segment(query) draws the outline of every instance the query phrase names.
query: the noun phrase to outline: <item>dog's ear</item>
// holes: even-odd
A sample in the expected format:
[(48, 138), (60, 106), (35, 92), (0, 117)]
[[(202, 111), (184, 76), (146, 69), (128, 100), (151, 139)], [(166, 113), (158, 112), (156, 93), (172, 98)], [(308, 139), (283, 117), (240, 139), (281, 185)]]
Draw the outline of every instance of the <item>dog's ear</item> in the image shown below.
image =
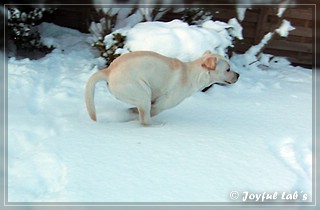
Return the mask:
[(202, 67), (207, 68), (209, 70), (215, 70), (216, 68), (217, 58), (214, 56), (210, 56), (206, 57), (202, 63)]

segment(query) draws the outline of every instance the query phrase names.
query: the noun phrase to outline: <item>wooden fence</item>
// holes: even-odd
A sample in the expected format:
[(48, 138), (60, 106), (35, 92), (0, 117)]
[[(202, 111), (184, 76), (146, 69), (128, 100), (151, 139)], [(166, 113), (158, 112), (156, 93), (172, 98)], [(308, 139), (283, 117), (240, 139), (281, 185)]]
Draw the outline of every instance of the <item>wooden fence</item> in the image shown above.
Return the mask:
[[(263, 52), (278, 56), (285, 56), (294, 64), (310, 66), (314, 64), (314, 43), (315, 39), (314, 35), (315, 19), (315, 8), (312, 6), (301, 6), (294, 8), (288, 8), (284, 13), (282, 18), (288, 20), (296, 29), (290, 32), (288, 37), (280, 37), (279, 35), (275, 34), (272, 39), (263, 50)], [(250, 46), (258, 44), (266, 33), (274, 31), (281, 24), (282, 20), (277, 16), (278, 8), (262, 7), (258, 8), (247, 9), (244, 20), (241, 23), (243, 27), (243, 32), (244, 40), (236, 40), (234, 51), (240, 53), (245, 52)], [(47, 18), (46, 21), (53, 22), (60, 25), (77, 29), (83, 32), (88, 32), (88, 28), (91, 21), (97, 18), (97, 16), (94, 8), (86, 6), (87, 7), (67, 7), (59, 8), (52, 16)], [(213, 20), (220, 20), (226, 22), (230, 19), (237, 16), (235, 7), (222, 7), (220, 6), (216, 8), (204, 8), (213, 14)], [(165, 16), (162, 20), (167, 21), (181, 17), (181, 15), (172, 13)]]
[[(287, 57), (291, 62), (302, 65), (313, 65), (314, 59), (314, 19), (314, 11), (312, 7), (307, 7), (305, 8), (288, 8), (284, 13), (282, 18), (277, 17), (278, 8), (256, 8), (249, 10), (247, 10), (245, 18), (242, 22), (244, 39), (237, 42), (235, 46), (235, 51), (240, 52), (245, 52), (250, 46), (258, 44), (266, 33), (272, 32), (279, 27), (283, 19), (290, 21), (295, 30), (289, 32), (289, 37), (281, 37), (276, 33), (263, 50), (264, 53), (269, 53), (274, 55)], [(216, 18), (226, 21), (235, 15), (236, 15), (234, 10), (224, 10), (226, 11), (217, 13)]]

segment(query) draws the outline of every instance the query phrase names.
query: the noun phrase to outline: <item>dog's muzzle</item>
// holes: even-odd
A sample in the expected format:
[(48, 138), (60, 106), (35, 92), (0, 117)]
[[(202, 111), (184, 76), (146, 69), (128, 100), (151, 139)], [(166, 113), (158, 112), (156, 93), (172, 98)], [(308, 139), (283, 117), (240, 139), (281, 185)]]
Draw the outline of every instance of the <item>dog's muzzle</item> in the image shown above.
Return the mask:
[(224, 82), (228, 84), (232, 84), (236, 82), (237, 82), (237, 81), (240, 76), (238, 73), (234, 72), (234, 76), (231, 81), (226, 81)]

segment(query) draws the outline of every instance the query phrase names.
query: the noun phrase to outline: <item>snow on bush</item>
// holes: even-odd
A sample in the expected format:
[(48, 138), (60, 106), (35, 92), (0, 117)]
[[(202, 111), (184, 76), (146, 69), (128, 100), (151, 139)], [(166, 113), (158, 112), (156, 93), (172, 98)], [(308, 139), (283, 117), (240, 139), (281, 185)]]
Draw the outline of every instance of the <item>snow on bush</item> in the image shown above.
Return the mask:
[[(92, 22), (89, 29), (92, 35), (88, 40), (93, 47), (97, 48), (100, 52), (102, 57), (106, 60), (106, 64), (109, 65), (114, 59), (120, 55), (116, 51), (117, 48), (121, 48), (122, 45), (124, 45), (125, 35), (118, 32), (114, 33), (117, 35), (111, 34), (111, 33), (122, 28), (130, 28), (140, 22), (149, 21), (154, 21), (159, 19), (165, 14), (170, 11), (175, 11), (175, 9), (169, 8), (97, 8), (97, 10), (101, 17), (102, 17), (99, 22)], [(111, 41), (107, 43), (103, 39)], [(123, 43), (118, 41), (123, 40)]]
[(107, 64), (110, 64), (114, 59), (122, 54), (123, 53), (118, 50), (121, 49), (124, 47), (124, 43), (126, 38), (126, 36), (120, 33), (113, 33), (105, 37), (105, 40), (109, 40), (107, 41), (101, 42), (101, 43), (100, 47), (103, 49), (99, 50), (102, 52), (102, 57), (106, 59)]
[[(184, 61), (190, 61), (190, 59), (195, 59), (202, 55), (206, 50), (228, 57), (228, 55), (233, 54), (231, 61), (233, 66), (248, 69), (263, 65), (264, 66), (270, 67), (271, 57), (266, 56), (262, 52), (265, 47), (276, 33), (283, 37), (288, 36), (289, 31), (294, 30), (289, 21), (283, 19), (281, 25), (274, 31), (266, 34), (259, 44), (251, 47), (243, 54), (231, 53), (235, 39), (243, 40), (242, 30), (244, 30), (238, 20), (242, 21), (245, 16), (246, 8), (237, 8), (238, 18), (233, 18), (226, 22), (212, 20), (212, 15), (200, 8), (179, 8), (173, 11), (177, 13), (183, 13), (180, 20), (176, 19), (169, 22), (154, 21), (164, 15), (168, 10), (159, 8), (161, 9), (140, 8), (134, 10), (127, 8), (123, 9), (115, 8), (109, 9), (103, 9), (104, 13), (114, 18), (103, 19), (98, 23), (92, 23), (90, 29), (93, 35), (89, 41), (93, 42), (93, 46), (99, 49), (101, 55), (106, 61), (106, 65), (109, 65), (114, 59), (122, 54), (130, 52), (143, 50), (148, 51), (153, 51), (169, 57), (174, 57)], [(280, 7), (279, 11), (285, 12)], [(288, 59), (282, 58), (288, 63)], [(195, 14), (192, 16), (187, 14)]]
[(125, 45), (128, 50), (133, 51), (143, 50), (154, 51), (166, 56), (178, 58), (184, 61), (190, 61), (190, 58), (195, 59), (202, 55), (205, 51), (210, 50), (213, 52), (226, 56), (228, 47), (232, 47), (234, 38), (231, 32), (238, 29), (233, 25), (218, 21), (214, 21), (210, 20), (205, 22), (200, 26), (189, 25), (180, 20), (174, 20), (170, 22), (152, 22), (140, 23), (128, 31), (127, 36), (127, 41)]
[(213, 15), (208, 11), (204, 11), (204, 9), (202, 8), (182, 8), (181, 11), (183, 14), (181, 18), (181, 20), (189, 24), (190, 25), (200, 25), (204, 22), (212, 19)]
[[(158, 52), (159, 53), (166, 56), (179, 58), (184, 61), (189, 61), (190, 58), (195, 59), (202, 55), (207, 50), (226, 56), (227, 54), (228, 48), (233, 46), (233, 41), (235, 37), (242, 39), (242, 28), (235, 18), (227, 23), (219, 21), (214, 21), (210, 20), (205, 22), (200, 26), (190, 25), (180, 20), (175, 20), (168, 22), (163, 22), (157, 21), (140, 23), (131, 28), (124, 28), (117, 30), (106, 36), (103, 41), (104, 45), (99, 45), (106, 49), (101, 51), (108, 53), (103, 56), (109, 63), (113, 60), (108, 58), (115, 53), (118, 55), (133, 51), (138, 51), (142, 50)], [(124, 45), (119, 45), (120, 43), (114, 40), (116, 34), (124, 38)]]
[(39, 20), (43, 18), (44, 13), (49, 12), (47, 13), (52, 13), (55, 9), (40, 8), (36, 8), (30, 9), (26, 8), (22, 9), (16, 8), (8, 8), (8, 28), (9, 40), (14, 43), (16, 49), (20, 49), (29, 51), (38, 50), (47, 53), (54, 49), (50, 46), (45, 46), (41, 41), (40, 34), (34, 27)]
[[(92, 35), (88, 40), (93, 46), (99, 50), (101, 55), (106, 61), (108, 66), (118, 55), (132, 51), (143, 50), (135, 45), (132, 40), (147, 42), (146, 46), (143, 46), (144, 50), (152, 50), (151, 41), (155, 44), (160, 40), (162, 42), (172, 41), (185, 42), (196, 44), (191, 35), (201, 34), (200, 45), (199, 50), (196, 54), (199, 56), (204, 50), (210, 49), (215, 52), (225, 55), (228, 47), (232, 47), (234, 36), (242, 40), (242, 27), (234, 17), (227, 23), (219, 21), (211, 21), (212, 16), (210, 12), (206, 12), (201, 8), (96, 8), (99, 12), (105, 15), (98, 23), (92, 22), (89, 30)], [(168, 11), (178, 14), (183, 21), (175, 20), (168, 23), (155, 21), (163, 17)], [(163, 36), (163, 27), (168, 27), (171, 29), (165, 32), (169, 36), (171, 36), (171, 30), (176, 31), (170, 39)], [(153, 31), (138, 31), (142, 21), (147, 23), (141, 27), (146, 27)], [(119, 43), (115, 38), (115, 34), (122, 37), (123, 43)], [(170, 57), (171, 54), (167, 52), (161, 53)], [(208, 41), (210, 42), (210, 46), (203, 47)], [(169, 51), (164, 47), (164, 51)], [(126, 37), (128, 33), (130, 37)], [(121, 45), (125, 45), (124, 49)]]

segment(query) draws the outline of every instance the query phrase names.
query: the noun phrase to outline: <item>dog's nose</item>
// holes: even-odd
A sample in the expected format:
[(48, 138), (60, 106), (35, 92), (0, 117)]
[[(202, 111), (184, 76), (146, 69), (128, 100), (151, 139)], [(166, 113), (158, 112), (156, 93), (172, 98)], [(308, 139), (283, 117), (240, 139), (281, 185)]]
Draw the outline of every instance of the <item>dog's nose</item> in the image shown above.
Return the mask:
[(237, 80), (239, 78), (240, 74), (236, 73)]

